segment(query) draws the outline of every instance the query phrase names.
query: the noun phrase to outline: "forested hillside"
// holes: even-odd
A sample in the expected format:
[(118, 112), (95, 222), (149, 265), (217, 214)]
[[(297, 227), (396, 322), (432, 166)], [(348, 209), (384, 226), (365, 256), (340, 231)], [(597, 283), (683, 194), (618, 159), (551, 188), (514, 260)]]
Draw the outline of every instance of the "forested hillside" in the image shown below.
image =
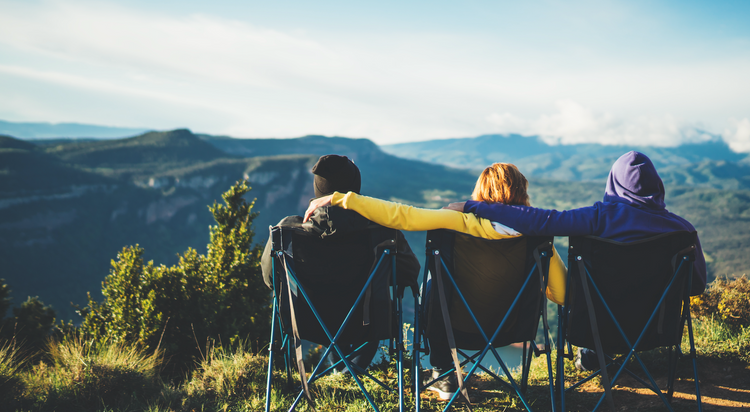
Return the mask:
[(124, 246), (138, 244), (145, 249), (145, 258), (159, 264), (175, 264), (177, 255), (190, 247), (204, 253), (212, 217), (207, 208), (238, 179), (247, 179), (252, 187), (248, 199), (257, 199), (253, 210), (261, 213), (254, 222), (257, 242), (265, 242), (268, 227), (287, 215), (302, 213), (313, 194), (311, 168), (321, 153), (343, 153), (355, 159), (363, 174), (363, 192), (375, 196), (405, 200), (412, 203), (437, 205), (466, 196), (471, 191), (474, 179), (471, 173), (399, 158), (383, 153), (371, 141), (314, 137), (277, 141), (279, 147), (307, 148), (307, 142), (318, 147), (310, 154), (252, 157), (242, 157), (222, 151), (186, 130), (169, 132), (149, 133), (134, 138), (96, 141), (60, 140), (34, 144), (9, 137), (0, 138), (0, 255), (2, 274), (13, 291), (14, 304), (18, 304), (28, 296), (36, 296), (54, 307), (62, 319), (77, 319), (70, 302), (85, 305), (87, 291), (98, 299), (102, 281), (109, 271), (110, 262)]
[[(84, 305), (88, 291), (98, 300), (102, 281), (109, 272), (110, 262), (124, 246), (138, 244), (145, 249), (145, 258), (159, 264), (175, 264), (177, 255), (190, 247), (204, 253), (212, 218), (207, 208), (238, 179), (247, 179), (252, 187), (248, 199), (257, 199), (253, 210), (261, 213), (254, 221), (257, 242), (265, 242), (267, 228), (286, 215), (302, 213), (313, 194), (310, 168), (321, 154), (336, 153), (350, 156), (362, 170), (364, 194), (429, 207), (439, 207), (451, 201), (467, 199), (473, 188), (477, 172), (396, 157), (383, 151), (369, 140), (310, 136), (294, 139), (235, 139), (192, 134), (188, 129), (165, 132), (151, 132), (128, 139), (29, 141), (0, 136), (0, 257), (2, 274), (13, 291), (14, 305), (33, 295), (54, 307), (61, 319), (78, 319), (69, 302)], [(748, 260), (742, 256), (750, 245), (750, 192), (743, 190), (725, 190), (689, 184), (722, 180), (741, 181), (725, 169), (742, 170), (744, 163), (724, 160), (718, 148), (712, 161), (699, 158), (700, 151), (683, 149), (681, 160), (704, 162), (705, 168), (673, 169), (665, 163), (661, 174), (683, 180), (667, 185), (667, 208), (688, 217), (699, 230), (712, 275), (742, 274), (750, 271)], [(612, 163), (581, 152), (576, 167), (579, 172), (591, 169), (595, 181), (566, 181), (530, 178), (531, 201), (536, 206), (561, 209), (589, 205), (601, 198), (604, 185), (598, 170)], [(424, 234), (414, 233), (407, 236), (416, 254), (422, 255)], [(484, 158), (473, 158), (474, 169), (488, 163)], [(664, 159), (672, 159), (672, 167), (679, 164), (674, 155), (662, 154)]]

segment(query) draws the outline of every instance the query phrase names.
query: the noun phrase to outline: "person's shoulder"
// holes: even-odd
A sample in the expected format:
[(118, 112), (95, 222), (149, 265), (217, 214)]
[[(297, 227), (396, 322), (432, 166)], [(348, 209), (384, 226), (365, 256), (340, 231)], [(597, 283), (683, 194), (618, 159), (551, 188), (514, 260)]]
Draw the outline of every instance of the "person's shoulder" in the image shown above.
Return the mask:
[(695, 231), (695, 229), (693, 225), (686, 219), (681, 216), (671, 212), (669, 212), (665, 210), (672, 219), (680, 222), (685, 226), (685, 230), (691, 231)]

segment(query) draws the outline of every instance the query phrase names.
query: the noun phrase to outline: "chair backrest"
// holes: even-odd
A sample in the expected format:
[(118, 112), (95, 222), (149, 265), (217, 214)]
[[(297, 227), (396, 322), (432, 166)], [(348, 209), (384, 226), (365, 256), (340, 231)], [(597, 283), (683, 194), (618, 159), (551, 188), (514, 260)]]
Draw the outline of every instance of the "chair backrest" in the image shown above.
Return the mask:
[[(537, 332), (540, 309), (544, 304), (544, 283), (535, 267), (534, 251), (547, 250), (551, 256), (553, 238), (527, 236), (498, 240), (483, 239), (448, 230), (428, 231), (427, 240), (428, 264), (433, 277), (437, 272), (435, 259), (430, 257), (431, 251), (438, 250), (450, 273), (481, 327), (489, 337), (497, 328), (520, 292), (520, 296), (493, 345), (504, 346), (513, 343), (533, 340)], [(448, 279), (448, 274), (443, 272), (447, 301), (453, 329), (460, 332), (456, 334), (456, 345), (465, 349), (482, 349), (485, 344), (468, 310)], [(440, 333), (435, 329), (444, 328), (437, 293), (431, 293), (427, 318), (426, 332), (428, 337)], [(547, 277), (548, 266), (544, 266), (542, 272)], [(521, 290), (528, 277), (529, 283)], [(548, 265), (548, 259), (542, 265)]]
[[(284, 264), (293, 272), (321, 319), (332, 334), (336, 333), (363, 289), (376, 263), (381, 262), (374, 274), (366, 296), (354, 310), (353, 316), (340, 338), (338, 343), (359, 343), (390, 338), (392, 332), (391, 297), (389, 288), (395, 280), (393, 274), (393, 259), (389, 256), (380, 260), (385, 249), (391, 250), (391, 256), (395, 252), (398, 239), (394, 230), (372, 224), (366, 229), (345, 234), (321, 238), (297, 228), (275, 227), (271, 229), (274, 251), (283, 251), (285, 262), (276, 258), (274, 280), (276, 296), (280, 299), (280, 304), (283, 326), (288, 330), (290, 323), (289, 302)], [(307, 301), (300, 294), (297, 285), (292, 284), (292, 289), (298, 328), (302, 339), (326, 345), (330, 342)]]
[[(677, 344), (681, 340), (682, 326), (681, 317), (684, 299), (688, 297), (695, 251), (696, 233), (681, 231), (663, 234), (639, 241), (625, 243), (589, 236), (569, 237), (569, 269), (566, 305), (568, 311), (567, 339), (571, 344), (581, 347), (594, 348), (594, 341), (581, 276), (581, 268), (585, 267), (584, 273), (590, 274), (592, 280), (588, 284), (602, 345), (605, 351), (612, 353), (625, 353), (630, 349), (610, 316), (608, 310), (612, 313), (630, 342), (633, 346), (654, 311), (659, 309), (636, 350), (644, 350)], [(657, 308), (660, 298), (672, 283), (662, 304)]]

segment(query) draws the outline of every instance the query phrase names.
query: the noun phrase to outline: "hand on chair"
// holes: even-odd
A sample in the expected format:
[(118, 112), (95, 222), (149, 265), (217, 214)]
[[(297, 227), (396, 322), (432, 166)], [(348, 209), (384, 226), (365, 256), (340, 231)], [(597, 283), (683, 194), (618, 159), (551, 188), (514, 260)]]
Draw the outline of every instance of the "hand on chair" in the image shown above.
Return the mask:
[(304, 215), (303, 223), (308, 221), (311, 216), (317, 208), (331, 205), (332, 195), (327, 195), (329, 196), (325, 196), (315, 199), (313, 199), (310, 203)]

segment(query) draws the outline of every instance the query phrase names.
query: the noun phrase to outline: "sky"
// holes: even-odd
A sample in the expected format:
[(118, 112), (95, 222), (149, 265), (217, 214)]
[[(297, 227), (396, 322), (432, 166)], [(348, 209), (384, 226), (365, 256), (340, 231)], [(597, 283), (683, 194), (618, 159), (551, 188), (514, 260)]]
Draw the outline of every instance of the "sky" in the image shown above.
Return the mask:
[(70, 122), (163, 130), (187, 127), (195, 132), (242, 137), (297, 137), (310, 134), (364, 138), (385, 144), (501, 133), (537, 135), (552, 143), (643, 144), (669, 146), (721, 137), (736, 151), (750, 151), (750, 1), (442, 1), (349, 1), (161, 0), (0, 0), (0, 119), (15, 122)]

